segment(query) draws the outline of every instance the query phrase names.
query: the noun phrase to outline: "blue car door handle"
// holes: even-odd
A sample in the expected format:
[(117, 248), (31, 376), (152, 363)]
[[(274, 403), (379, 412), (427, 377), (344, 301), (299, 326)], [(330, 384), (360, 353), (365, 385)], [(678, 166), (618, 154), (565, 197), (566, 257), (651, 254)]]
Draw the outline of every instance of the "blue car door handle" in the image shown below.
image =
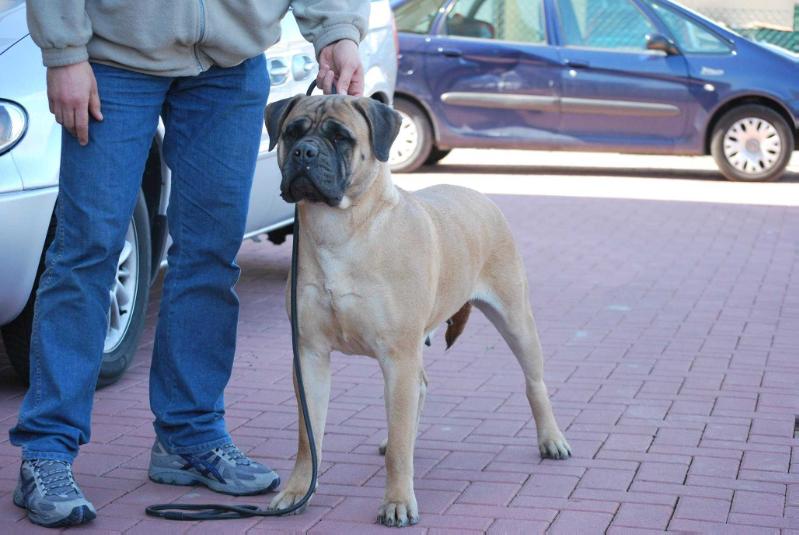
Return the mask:
[(441, 54), (447, 57), (461, 57), (463, 52), (455, 48), (443, 47), (438, 47), (437, 51)]
[(569, 59), (565, 60), (565, 65), (572, 68), (589, 68), (591, 65), (587, 62), (583, 61), (567, 60)]

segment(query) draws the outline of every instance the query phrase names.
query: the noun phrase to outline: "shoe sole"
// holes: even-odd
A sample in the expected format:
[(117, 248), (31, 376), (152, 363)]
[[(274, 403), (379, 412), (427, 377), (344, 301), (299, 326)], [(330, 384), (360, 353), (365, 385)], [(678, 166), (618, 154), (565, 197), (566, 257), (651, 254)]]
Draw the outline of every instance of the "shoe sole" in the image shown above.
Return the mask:
[(148, 478), (155, 483), (182, 486), (189, 486), (202, 485), (216, 492), (233, 496), (250, 496), (263, 494), (277, 489), (280, 483), (280, 477), (276, 474), (274, 479), (267, 487), (250, 491), (243, 491), (239, 492), (230, 490), (228, 486), (212, 479), (193, 474), (189, 474), (181, 470), (162, 469), (155, 471), (148, 471)]
[(36, 518), (29, 510), (28, 517), (33, 523), (49, 528), (74, 526), (90, 522), (96, 518), (96, 513), (92, 512), (87, 505), (75, 507), (67, 517), (55, 522), (47, 523)]
[(52, 521), (40, 516), (28, 509), (16, 491), (13, 497), (13, 502), (16, 506), (27, 510), (28, 519), (33, 523), (45, 527), (52, 528), (67, 527), (79, 525), (92, 521), (96, 518), (96, 513), (90, 509), (88, 505), (78, 506), (72, 509), (69, 515), (56, 521)]

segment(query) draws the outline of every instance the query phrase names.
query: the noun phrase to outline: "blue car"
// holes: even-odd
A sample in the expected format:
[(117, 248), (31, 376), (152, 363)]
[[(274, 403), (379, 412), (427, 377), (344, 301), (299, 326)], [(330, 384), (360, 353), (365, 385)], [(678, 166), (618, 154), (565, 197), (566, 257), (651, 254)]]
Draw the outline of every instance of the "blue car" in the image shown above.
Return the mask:
[(539, 149), (690, 155), (712, 154), (725, 178), (738, 181), (779, 180), (796, 146), (797, 121), (799, 117), (799, 56), (750, 41), (669, 0), (398, 0), (393, 5), (401, 45), (395, 103), (404, 120), (390, 159), (394, 171), (407, 172), (442, 159), (453, 147)]

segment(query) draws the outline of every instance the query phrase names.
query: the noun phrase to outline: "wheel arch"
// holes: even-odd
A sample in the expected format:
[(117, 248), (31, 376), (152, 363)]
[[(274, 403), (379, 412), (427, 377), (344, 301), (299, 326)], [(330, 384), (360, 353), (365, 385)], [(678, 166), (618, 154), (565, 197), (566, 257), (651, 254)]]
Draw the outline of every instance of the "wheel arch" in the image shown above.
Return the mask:
[(451, 147), (440, 147), (440, 135), (439, 126), (435, 120), (434, 115), (426, 104), (420, 99), (408, 93), (400, 92), (395, 92), (395, 99), (402, 99), (410, 102), (416, 105), (424, 112), (433, 133), (434, 148), (439, 149), (448, 149)]
[(717, 124), (724, 115), (733, 109), (741, 106), (754, 104), (766, 107), (776, 112), (786, 121), (794, 135), (794, 149), (799, 148), (799, 140), (796, 135), (797, 129), (796, 121), (784, 105), (774, 98), (762, 95), (743, 95), (734, 98), (726, 102), (717, 108), (713, 113), (705, 131), (704, 142), (704, 154), (710, 154), (713, 134)]

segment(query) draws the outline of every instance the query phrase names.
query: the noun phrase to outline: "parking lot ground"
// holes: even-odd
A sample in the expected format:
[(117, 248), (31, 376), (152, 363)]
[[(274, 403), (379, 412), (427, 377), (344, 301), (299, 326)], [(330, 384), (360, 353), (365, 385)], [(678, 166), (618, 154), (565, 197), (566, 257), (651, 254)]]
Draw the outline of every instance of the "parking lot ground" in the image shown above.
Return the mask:
[[(600, 155), (456, 151), (437, 166), (396, 180), (409, 189), (437, 182), (464, 183), (487, 191), (509, 219), (526, 262), (533, 305), (546, 356), (545, 374), (558, 420), (575, 452), (567, 461), (541, 460), (518, 365), (499, 335), (481, 314), (474, 314), (460, 340), (447, 352), (439, 335), (425, 355), (430, 387), (415, 452), (416, 492), (422, 517), (420, 524), (402, 533), (654, 533), (658, 531), (799, 534), (799, 439), (795, 438), (799, 402), (799, 181), (795, 169), (778, 184), (734, 184), (722, 181), (708, 160)], [(122, 381), (96, 394), (92, 443), (84, 447), (74, 467), (84, 490), (99, 508), (99, 518), (79, 533), (274, 533), (278, 532), (349, 533), (385, 532), (373, 523), (383, 493), (384, 467), (376, 448), (386, 432), (382, 377), (372, 359), (334, 355), (333, 389), (318, 493), (305, 515), (281, 519), (252, 519), (201, 524), (158, 521), (143, 516), (145, 505), (166, 501), (267, 503), (269, 497), (230, 499), (199, 489), (155, 485), (145, 478), (153, 432), (147, 398), (147, 381), (158, 295), (156, 288), (138, 358)], [(239, 257), (243, 272), (238, 288), (242, 303), (236, 365), (226, 394), (228, 426), (241, 448), (288, 476), (296, 446), (297, 412), (290, 379), (291, 351), (283, 294), (290, 257), (290, 241), (281, 246), (247, 241)], [(10, 501), (18, 470), (18, 451), (0, 435), (0, 523), (3, 533), (35, 533)], [(6, 429), (13, 425), (23, 393), (7, 366), (0, 371), (0, 416)]]

